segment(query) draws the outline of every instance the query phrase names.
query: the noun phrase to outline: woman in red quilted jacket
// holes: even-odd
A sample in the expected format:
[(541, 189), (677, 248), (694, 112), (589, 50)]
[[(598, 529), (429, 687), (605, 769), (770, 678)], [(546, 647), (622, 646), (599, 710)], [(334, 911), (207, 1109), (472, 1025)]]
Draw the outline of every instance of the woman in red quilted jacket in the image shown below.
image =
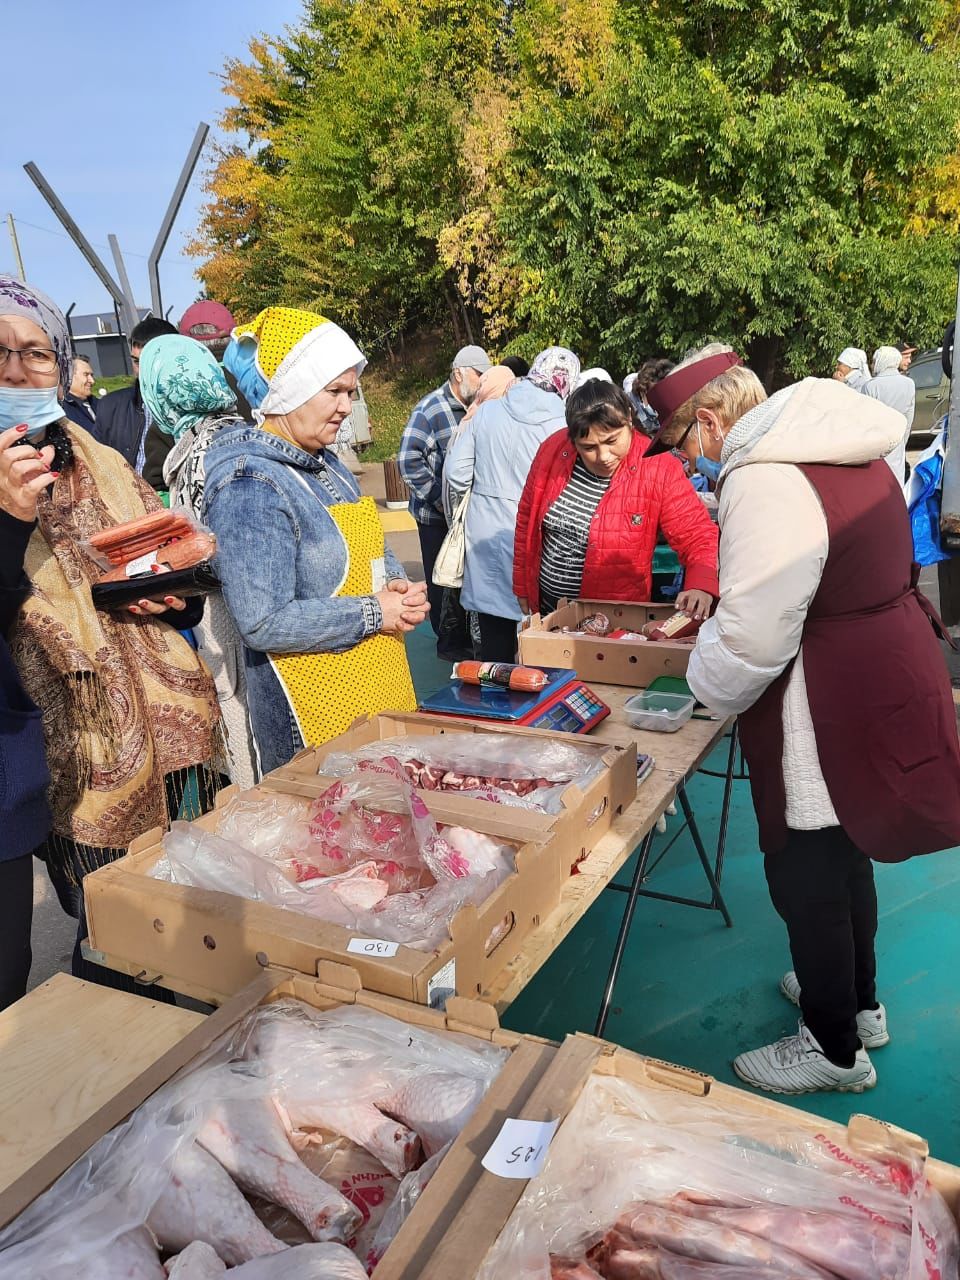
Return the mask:
[(567, 430), (555, 433), (542, 444), (534, 460), (518, 508), (512, 585), (524, 612), (553, 610), (561, 597), (643, 601), (651, 598), (653, 552), (661, 529), (685, 568), (685, 588), (678, 598), (678, 607), (698, 617), (706, 617), (718, 592), (718, 531), (675, 457), (669, 453), (645, 459), (649, 440), (639, 432), (628, 396), (618, 387), (591, 379), (569, 397), (566, 407)]

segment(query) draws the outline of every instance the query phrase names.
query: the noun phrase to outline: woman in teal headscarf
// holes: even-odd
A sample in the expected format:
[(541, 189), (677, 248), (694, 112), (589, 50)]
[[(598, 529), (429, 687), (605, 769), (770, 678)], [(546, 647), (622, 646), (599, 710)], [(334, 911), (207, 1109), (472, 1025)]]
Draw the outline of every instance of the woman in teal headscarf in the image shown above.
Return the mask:
[[(170, 505), (186, 507), (199, 519), (203, 500), (205, 454), (214, 436), (224, 427), (240, 422), (235, 396), (226, 382), (222, 369), (208, 349), (194, 339), (178, 335), (162, 335), (148, 342), (141, 353), (139, 378), (142, 397), (159, 429), (175, 440), (162, 471), (170, 494)], [(242, 641), (219, 592), (209, 596), (201, 623), (194, 628), (199, 652), (214, 677), (226, 735), (231, 781), (246, 789), (260, 778), (248, 712)]]

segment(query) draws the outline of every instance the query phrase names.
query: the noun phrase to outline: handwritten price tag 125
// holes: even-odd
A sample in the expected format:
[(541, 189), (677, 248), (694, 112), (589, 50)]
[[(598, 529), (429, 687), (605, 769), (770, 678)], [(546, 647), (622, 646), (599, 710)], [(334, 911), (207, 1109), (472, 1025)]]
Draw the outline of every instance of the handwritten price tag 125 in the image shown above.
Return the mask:
[(553, 1137), (560, 1123), (559, 1119), (548, 1121), (534, 1121), (518, 1119), (508, 1119), (504, 1123), (496, 1139), (482, 1160), (483, 1167), (490, 1172), (502, 1177), (528, 1179), (538, 1175), (543, 1166)]
[(348, 953), (380, 958), (389, 958), (396, 955), (399, 943), (384, 940), (355, 938), (350, 940), (347, 949)]

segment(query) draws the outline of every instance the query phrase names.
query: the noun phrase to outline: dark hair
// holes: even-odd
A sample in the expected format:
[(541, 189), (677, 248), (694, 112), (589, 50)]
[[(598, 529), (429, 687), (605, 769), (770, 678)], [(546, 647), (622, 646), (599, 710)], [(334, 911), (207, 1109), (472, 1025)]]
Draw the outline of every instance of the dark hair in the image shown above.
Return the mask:
[(637, 429), (637, 423), (633, 408), (627, 395), (619, 386), (597, 379), (590, 379), (568, 396), (565, 409), (566, 422), (570, 439), (575, 442), (583, 438), (594, 426), (614, 430), (627, 426)]
[(650, 387), (665, 377), (674, 369), (676, 363), (666, 358), (654, 358), (644, 361), (635, 377), (632, 388), (634, 395), (645, 396)]
[(524, 378), (528, 374), (530, 366), (523, 358), (515, 355), (511, 355), (503, 358), (497, 363), (506, 367), (512, 371), (517, 378)]
[(92, 361), (90, 357), (82, 353), (76, 352), (74, 355), (74, 362), (82, 361), (92, 368)]
[(137, 324), (130, 332), (128, 340), (130, 347), (138, 346), (143, 347), (153, 338), (165, 335), (175, 335), (179, 332), (172, 323), (160, 317), (148, 316)]

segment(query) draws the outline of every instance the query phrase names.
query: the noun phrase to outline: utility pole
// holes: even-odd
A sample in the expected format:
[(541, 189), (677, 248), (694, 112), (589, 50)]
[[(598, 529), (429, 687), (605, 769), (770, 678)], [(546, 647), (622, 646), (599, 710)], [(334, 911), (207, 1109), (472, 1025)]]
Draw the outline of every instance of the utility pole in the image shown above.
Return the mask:
[(26, 282), (26, 277), (15, 224), (13, 213), (8, 213), (7, 218), (9, 232), (20, 281)]
[(159, 261), (167, 242), (171, 230), (199, 158), (209, 130), (209, 125), (202, 122), (197, 129), (159, 230), (157, 237), (148, 259), (148, 272), (151, 294), (151, 308), (154, 315), (160, 317), (164, 315), (159, 277)]

